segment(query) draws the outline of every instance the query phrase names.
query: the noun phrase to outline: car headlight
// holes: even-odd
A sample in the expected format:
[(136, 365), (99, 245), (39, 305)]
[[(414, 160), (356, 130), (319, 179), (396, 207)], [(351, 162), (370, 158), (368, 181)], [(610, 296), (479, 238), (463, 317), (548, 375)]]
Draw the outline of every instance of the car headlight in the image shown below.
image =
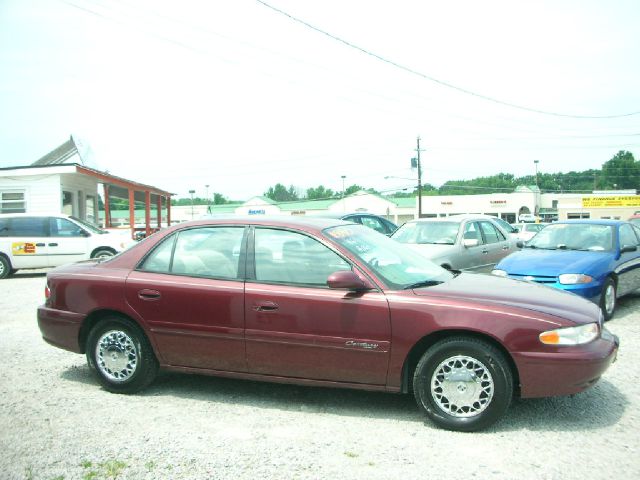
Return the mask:
[(493, 269), (495, 270), (492, 270), (491, 274), (498, 276), (504, 277), (508, 276), (507, 272), (503, 270), (497, 269)]
[(594, 280), (591, 276), (584, 274), (561, 274), (558, 278), (560, 284), (570, 285), (579, 284), (584, 284), (592, 282)]
[(544, 332), (539, 335), (540, 340), (543, 344), (550, 345), (578, 345), (588, 343), (597, 338), (599, 334), (599, 327), (597, 323), (591, 323), (575, 327), (561, 328)]

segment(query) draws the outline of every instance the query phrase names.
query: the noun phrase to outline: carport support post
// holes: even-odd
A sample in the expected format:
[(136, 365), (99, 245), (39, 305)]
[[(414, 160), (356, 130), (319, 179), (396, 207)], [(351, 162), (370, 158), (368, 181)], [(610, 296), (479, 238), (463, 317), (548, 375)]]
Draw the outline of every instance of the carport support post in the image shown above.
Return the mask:
[(150, 204), (151, 200), (150, 197), (150, 193), (147, 189), (147, 191), (145, 191), (145, 236), (149, 236), (151, 232), (150, 223)]
[(156, 195), (156, 212), (157, 226), (158, 230), (161, 229), (162, 225), (162, 196), (160, 195)]
[(110, 202), (109, 193), (109, 185), (105, 183), (103, 184), (104, 200), (104, 207), (105, 211), (104, 224), (105, 229), (111, 228)]
[(135, 191), (132, 189), (128, 189), (129, 197), (129, 219), (131, 234), (132, 239), (135, 238)]

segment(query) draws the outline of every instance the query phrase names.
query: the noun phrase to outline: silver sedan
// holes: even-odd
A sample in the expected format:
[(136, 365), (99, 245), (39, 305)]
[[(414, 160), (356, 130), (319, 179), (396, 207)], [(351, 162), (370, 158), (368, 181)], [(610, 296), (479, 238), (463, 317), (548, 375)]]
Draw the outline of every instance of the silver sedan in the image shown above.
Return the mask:
[(517, 250), (517, 239), (512, 237), (495, 221), (491, 217), (480, 215), (457, 215), (450, 217), (421, 219), (408, 222), (398, 229), (391, 237), (397, 241), (405, 244), (445, 268), (453, 270), (464, 270), (482, 272), (490, 272), (495, 264), (499, 262), (502, 258)]

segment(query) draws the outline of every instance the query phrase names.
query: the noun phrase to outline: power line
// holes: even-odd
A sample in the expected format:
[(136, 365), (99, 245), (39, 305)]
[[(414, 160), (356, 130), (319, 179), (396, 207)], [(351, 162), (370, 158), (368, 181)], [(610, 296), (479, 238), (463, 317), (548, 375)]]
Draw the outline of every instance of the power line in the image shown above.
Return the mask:
[(351, 48), (397, 68), (430, 81), (465, 94), (501, 105), (525, 111), (546, 115), (558, 117), (581, 119), (610, 119), (634, 116), (640, 114), (640, 111), (630, 112), (621, 114), (607, 115), (580, 115), (552, 112), (515, 104), (501, 100), (469, 90), (420, 72), (414, 69), (398, 63), (332, 34), (261, 0), (255, 0), (260, 4), (302, 25), (326, 36)]

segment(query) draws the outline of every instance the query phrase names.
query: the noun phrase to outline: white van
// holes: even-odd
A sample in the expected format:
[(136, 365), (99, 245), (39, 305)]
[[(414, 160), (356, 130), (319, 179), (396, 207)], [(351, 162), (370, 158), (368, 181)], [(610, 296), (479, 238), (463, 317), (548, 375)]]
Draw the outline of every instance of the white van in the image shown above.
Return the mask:
[(537, 221), (537, 217), (533, 214), (529, 213), (524, 213), (519, 215), (518, 220), (521, 223), (533, 223)]
[(110, 257), (130, 246), (134, 242), (127, 237), (128, 231), (121, 234), (104, 231), (90, 224), (66, 215), (0, 214), (0, 280), (20, 269), (34, 269), (58, 266), (91, 258)]

